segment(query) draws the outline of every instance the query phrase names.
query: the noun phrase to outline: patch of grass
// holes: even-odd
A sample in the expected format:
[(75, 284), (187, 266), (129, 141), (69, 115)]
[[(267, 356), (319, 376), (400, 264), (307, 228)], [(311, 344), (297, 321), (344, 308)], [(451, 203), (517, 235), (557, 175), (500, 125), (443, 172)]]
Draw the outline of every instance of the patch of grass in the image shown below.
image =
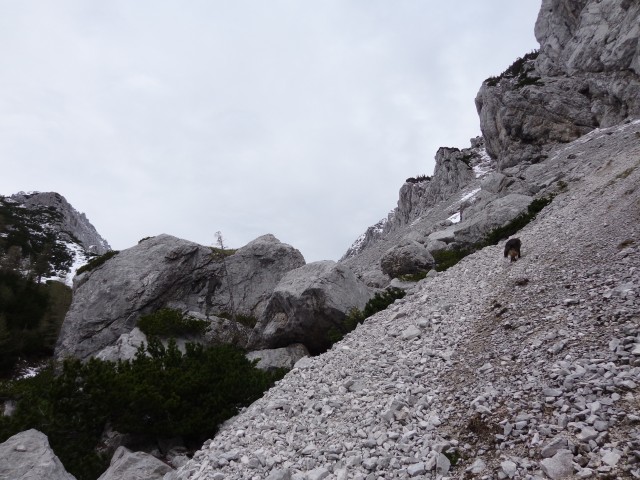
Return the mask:
[(214, 259), (220, 259), (228, 257), (236, 253), (237, 249), (227, 249), (223, 248), (215, 247), (212, 246), (211, 249), (212, 255)]
[(207, 329), (209, 322), (184, 315), (181, 311), (165, 308), (157, 311), (151, 314), (143, 316), (139, 319), (137, 325), (146, 335), (166, 337), (177, 337), (187, 335), (199, 335), (204, 334)]
[(444, 271), (458, 263), (463, 258), (477, 250), (472, 247), (470, 248), (459, 248), (448, 250), (439, 250), (431, 252), (436, 264), (435, 269), (438, 273)]
[(617, 250), (622, 250), (634, 244), (636, 242), (632, 239), (626, 239), (620, 243), (619, 244), (617, 248), (619, 249)]
[(635, 167), (631, 167), (626, 169), (615, 177), (617, 178), (615, 179), (624, 179), (628, 177), (635, 169)]
[(100, 266), (120, 252), (116, 250), (112, 250), (100, 256), (96, 257), (91, 260), (86, 264), (79, 268), (76, 273), (79, 274), (93, 270)]
[(398, 278), (399, 280), (407, 282), (417, 282), (427, 277), (428, 271), (423, 271), (415, 273), (411, 274), (401, 275)]
[(565, 181), (561, 180), (560, 180), (556, 182), (556, 185), (559, 192), (566, 192), (568, 189), (568, 185)]

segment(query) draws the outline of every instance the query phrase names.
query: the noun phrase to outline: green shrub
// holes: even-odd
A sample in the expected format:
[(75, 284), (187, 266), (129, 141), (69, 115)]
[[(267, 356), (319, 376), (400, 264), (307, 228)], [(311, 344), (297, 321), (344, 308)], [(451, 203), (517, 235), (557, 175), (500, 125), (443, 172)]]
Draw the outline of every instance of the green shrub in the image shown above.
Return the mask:
[(0, 270), (0, 377), (10, 374), (19, 358), (35, 360), (52, 355), (59, 331), (71, 301), (71, 289), (62, 283), (52, 281), (45, 284), (38, 283), (7, 270)]
[(406, 179), (405, 183), (418, 183), (428, 181), (429, 181), (433, 178), (430, 176), (426, 175), (422, 174), (424, 175), (419, 175), (415, 177), (411, 177)]
[(404, 297), (406, 294), (405, 290), (395, 287), (389, 287), (383, 292), (376, 293), (373, 298), (368, 301), (363, 311), (355, 307), (348, 312), (339, 328), (331, 328), (327, 334), (327, 338), (331, 343), (335, 343), (340, 340), (348, 333), (356, 328), (358, 324), (362, 323), (365, 319), (386, 308), (396, 300)]
[(417, 273), (402, 275), (401, 274), (398, 278), (399, 280), (407, 282), (417, 282), (427, 277), (428, 271), (422, 271)]
[(95, 480), (107, 467), (109, 460), (96, 454), (95, 449), (107, 422), (118, 432), (154, 436), (158, 438), (182, 437), (187, 444), (197, 445), (214, 435), (220, 424), (257, 399), (283, 375), (285, 371), (267, 372), (258, 370), (239, 349), (230, 346), (206, 347), (187, 343), (186, 353), (181, 353), (173, 341), (166, 347), (157, 339), (151, 338), (146, 349), (141, 349), (133, 361), (114, 363), (92, 359), (85, 363), (78, 360), (68, 360), (63, 364), (61, 373), (56, 377), (51, 368), (30, 379), (0, 384), (0, 398), (12, 398), (18, 401), (15, 413), (10, 417), (0, 416), (0, 443), (18, 432), (34, 427), (47, 435), (52, 448), (67, 470), (81, 480)]
[(147, 335), (167, 337), (177, 337), (187, 335), (195, 335), (204, 334), (209, 324), (206, 320), (197, 319), (192, 317), (186, 316), (180, 311), (168, 308), (164, 308), (150, 314), (140, 317), (136, 325)]
[(537, 58), (539, 51), (535, 50), (526, 54), (522, 57), (518, 57), (509, 67), (498, 76), (493, 76), (486, 79), (485, 82), (488, 86), (495, 86), (504, 78), (518, 78), (516, 86), (518, 88), (530, 84), (542, 85), (540, 81), (539, 77), (528, 77), (528, 71), (525, 67), (528, 62)]
[(469, 248), (459, 248), (448, 250), (439, 250), (431, 252), (436, 263), (435, 270), (439, 272), (444, 271), (458, 263), (463, 258), (475, 251), (474, 246)]
[(98, 256), (92, 259), (86, 264), (79, 268), (76, 273), (80, 274), (84, 272), (90, 271), (100, 266), (105, 263), (105, 262), (120, 252), (116, 250), (112, 250), (100, 256)]

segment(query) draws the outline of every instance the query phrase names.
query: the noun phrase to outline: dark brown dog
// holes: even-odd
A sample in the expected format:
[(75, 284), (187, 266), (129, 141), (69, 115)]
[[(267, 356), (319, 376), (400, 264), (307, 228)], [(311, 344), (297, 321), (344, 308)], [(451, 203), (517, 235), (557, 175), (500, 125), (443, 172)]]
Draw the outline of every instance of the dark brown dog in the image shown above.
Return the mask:
[(507, 241), (505, 245), (504, 253), (504, 257), (510, 257), (512, 263), (516, 260), (521, 257), (520, 249), (521, 247), (521, 242), (519, 238), (512, 238)]

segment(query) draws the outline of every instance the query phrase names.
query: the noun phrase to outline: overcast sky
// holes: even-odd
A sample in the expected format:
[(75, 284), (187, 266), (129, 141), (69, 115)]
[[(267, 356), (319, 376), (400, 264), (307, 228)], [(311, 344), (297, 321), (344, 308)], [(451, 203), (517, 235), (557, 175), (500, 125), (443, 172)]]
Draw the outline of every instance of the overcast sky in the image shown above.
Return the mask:
[(221, 231), (228, 247), (239, 247), (268, 232), (299, 249), (308, 262), (324, 259), (337, 260), (367, 227), (377, 222), (396, 206), (399, 189), (407, 177), (433, 173), (435, 152), (439, 146), (469, 147), (469, 139), (481, 133), (473, 100), (483, 80), (504, 70), (518, 57), (538, 47), (533, 31), (541, 0), (230, 0), (75, 0), (0, 0), (0, 194), (7, 195), (21, 191), (57, 191), (86, 216), (115, 250), (131, 247), (144, 237), (167, 233), (206, 245), (215, 244), (215, 231)]

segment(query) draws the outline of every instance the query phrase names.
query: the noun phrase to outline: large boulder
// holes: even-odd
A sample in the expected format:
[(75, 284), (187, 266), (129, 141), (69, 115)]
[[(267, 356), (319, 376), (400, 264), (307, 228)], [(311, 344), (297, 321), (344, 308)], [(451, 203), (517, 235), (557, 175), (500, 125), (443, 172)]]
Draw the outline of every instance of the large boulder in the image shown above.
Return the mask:
[(330, 329), (339, 327), (344, 319), (347, 312), (354, 307), (362, 309), (372, 295), (368, 287), (345, 266), (332, 261), (321, 261), (309, 264), (287, 273), (275, 289), (264, 312), (253, 331), (251, 342), (252, 348), (276, 348), (298, 343), (304, 344), (311, 353), (318, 353), (327, 349), (331, 344), (326, 335)]
[(74, 476), (68, 473), (58, 458), (51, 449), (46, 435), (36, 430), (32, 429), (16, 434), (0, 444), (0, 479), (21, 480), (75, 480)]
[(125, 447), (119, 447), (115, 452), (112, 458), (109, 468), (97, 480), (162, 480), (166, 473), (173, 472), (172, 468), (163, 462), (149, 454), (142, 452), (132, 452)]
[(526, 211), (533, 198), (527, 195), (515, 194), (510, 194), (489, 202), (478, 212), (468, 220), (462, 222), (455, 227), (454, 234), (455, 241), (462, 244), (472, 244), (482, 241), (492, 229), (504, 226), (520, 214)]
[[(286, 272), (305, 263), (299, 251), (280, 242), (270, 234), (260, 237), (239, 250), (222, 252), (168, 235), (160, 235), (141, 241), (138, 245), (117, 254), (101, 265), (79, 276), (74, 285), (73, 300), (62, 327), (55, 353), (57, 360), (69, 356), (85, 359), (101, 351), (101, 356), (122, 358), (123, 349), (131, 350), (127, 345), (138, 345), (140, 341), (129, 337), (140, 317), (166, 307), (173, 308), (212, 321), (212, 332), (221, 334), (220, 340), (245, 346), (248, 335), (240, 324), (229, 326), (229, 322), (217, 317), (223, 313), (259, 317), (272, 291)], [(209, 338), (216, 344), (217, 338)]]
[(427, 248), (416, 241), (407, 241), (389, 249), (381, 259), (381, 265), (382, 271), (390, 277), (395, 278), (402, 275), (408, 275), (425, 272), (429, 271), (435, 264), (435, 260)]
[(229, 286), (226, 281), (221, 285), (217, 295), (213, 298), (212, 303), (214, 310), (223, 311), (228, 308), (230, 302), (229, 289), (230, 285), (237, 312), (257, 318), (261, 315), (275, 287), (287, 272), (302, 266), (306, 263), (302, 254), (292, 246), (282, 243), (274, 235), (268, 234), (256, 239), (239, 249), (232, 255), (227, 257), (225, 266), (230, 282)]

